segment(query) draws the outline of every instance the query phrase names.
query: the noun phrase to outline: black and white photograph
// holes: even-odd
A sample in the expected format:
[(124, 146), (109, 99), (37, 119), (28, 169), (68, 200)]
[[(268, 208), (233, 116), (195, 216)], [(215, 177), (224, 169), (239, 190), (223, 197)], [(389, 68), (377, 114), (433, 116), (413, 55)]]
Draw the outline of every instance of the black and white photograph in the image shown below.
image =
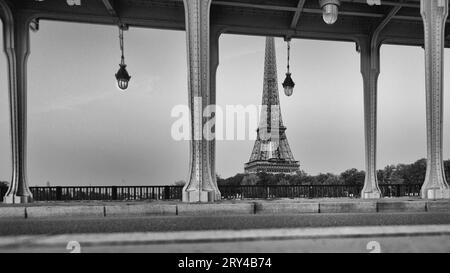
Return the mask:
[(373, 257), (375, 253), (450, 253), (450, 0), (0, 0), (0, 194), (0, 254), (66, 254), (71, 257), (92, 253), (146, 253), (146, 258), (175, 272), (274, 272), (284, 266), (297, 263), (301, 253), (358, 253)]

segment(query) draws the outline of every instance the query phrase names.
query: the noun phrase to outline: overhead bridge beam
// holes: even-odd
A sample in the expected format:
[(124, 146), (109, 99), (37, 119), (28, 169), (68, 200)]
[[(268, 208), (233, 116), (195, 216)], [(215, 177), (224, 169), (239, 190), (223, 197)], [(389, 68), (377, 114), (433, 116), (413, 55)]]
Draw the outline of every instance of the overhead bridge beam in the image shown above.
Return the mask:
[[(420, 9), (420, 5), (419, 3), (415, 4), (416, 3), (410, 3), (391, 1), (380, 1), (381, 3), (381, 5), (388, 6), (395, 6), (404, 7), (415, 8)], [(367, 0), (339, 0), (342, 2), (355, 3), (362, 4), (366, 4), (367, 6)]]
[[(299, 8), (301, 1), (297, 7), (282, 6), (278, 5), (267, 5), (261, 4), (243, 3), (226, 1), (222, 1), (213, 1), (212, 5), (246, 8), (266, 10), (279, 11), (293, 12), (299, 16), (301, 12), (315, 14), (322, 14), (322, 10), (315, 8), (302, 8), (299, 14)], [(340, 10), (338, 14), (345, 16), (371, 17), (374, 18), (384, 18), (386, 14), (378, 13), (373, 13), (365, 11), (350, 11)], [(381, 1), (382, 5), (387, 5), (399, 7), (406, 7), (415, 8), (419, 9), (421, 5), (410, 3), (386, 1)], [(422, 21), (418, 10), (417, 16), (399, 15), (394, 16), (392, 19), (401, 20)], [(350, 3), (354, 3), (367, 4), (366, 0), (341, 0), (341, 1)], [(291, 27), (294, 23), (294, 19), (291, 23)], [(179, 1), (181, 0), (174, 0)]]
[[(397, 7), (392, 8), (382, 21), (380, 23), (374, 31), (371, 38), (371, 46), (372, 50), (376, 50), (380, 42), (379, 38), (382, 31), (399, 11), (402, 8), (399, 6), (395, 6)], [(372, 60), (372, 66), (375, 62), (375, 60)], [(377, 56), (372, 55), (372, 57), (380, 58)]]
[(118, 18), (118, 14), (113, 5), (111, 1), (112, 0), (102, 0), (103, 3), (106, 9), (111, 16), (115, 18)]
[(295, 13), (291, 23), (290, 28), (295, 29), (297, 25), (301, 14), (303, 10), (304, 5), (306, 1), (307, 0), (299, 0), (297, 7), (297, 11)]
[(388, 14), (385, 17), (382, 21), (377, 27), (375, 31), (376, 34), (378, 35), (395, 16), (399, 11), (401, 8), (401, 6), (397, 6), (393, 8), (392, 8)]

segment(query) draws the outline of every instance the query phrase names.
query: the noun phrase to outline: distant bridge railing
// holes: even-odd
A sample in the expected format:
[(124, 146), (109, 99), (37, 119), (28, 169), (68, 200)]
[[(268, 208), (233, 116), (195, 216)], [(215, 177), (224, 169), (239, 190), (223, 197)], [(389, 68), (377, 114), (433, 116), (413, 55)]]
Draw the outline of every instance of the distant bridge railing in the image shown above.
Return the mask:
[(0, 203), (3, 199), (3, 198), (6, 193), (8, 189), (7, 187), (1, 186), (0, 187)]
[(60, 201), (93, 200), (116, 200), (120, 201), (133, 200), (182, 200), (182, 186), (77, 186), (63, 187), (56, 186), (54, 187), (30, 187), (34, 200), (39, 201)]
[[(258, 186), (225, 186), (219, 187), (223, 199), (262, 199), (289, 198), (338, 198), (342, 197), (355, 198), (359, 198), (362, 189), (362, 185), (278, 185)], [(379, 184), (383, 197), (416, 197), (420, 196), (421, 184)]]
[[(182, 200), (182, 186), (82, 186), (60, 187), (57, 186), (53, 187), (30, 187), (34, 200), (39, 201), (66, 201), (89, 200), (109, 200), (113, 201), (142, 200)], [(255, 185), (250, 186), (219, 186), (222, 195), (222, 199), (234, 199), (238, 200), (247, 199), (264, 199), (287, 198), (338, 198), (342, 197), (353, 198), (358, 198), (362, 189), (362, 185), (271, 185), (267, 186)], [(384, 197), (419, 197), (422, 184), (379, 184), (380, 188)]]

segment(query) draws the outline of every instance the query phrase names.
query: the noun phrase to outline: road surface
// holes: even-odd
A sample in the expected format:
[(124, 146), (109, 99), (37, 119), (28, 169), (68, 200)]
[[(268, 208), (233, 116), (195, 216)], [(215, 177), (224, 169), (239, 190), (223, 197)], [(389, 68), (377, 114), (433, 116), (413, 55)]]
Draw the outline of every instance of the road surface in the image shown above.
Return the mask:
[[(386, 252), (450, 252), (450, 226), (450, 213), (427, 213), (338, 214), (266, 215), (229, 216), (185, 217), (180, 216), (87, 218), (71, 219), (34, 219), (0, 220), (0, 240), (6, 238), (17, 238), (14, 236), (35, 235), (39, 238), (50, 238), (54, 235), (67, 236), (71, 234), (91, 234), (95, 237), (123, 234), (157, 232), (166, 233), (187, 232), (208, 230), (221, 232), (237, 230), (240, 232), (251, 229), (266, 231), (289, 228), (296, 229), (312, 228), (317, 229), (326, 229), (332, 227), (333, 231), (339, 227), (354, 227), (358, 230), (364, 227), (375, 227), (375, 231), (387, 226), (422, 226), (437, 225), (449, 230), (444, 234), (394, 235), (386, 236), (355, 236), (351, 238), (307, 238), (275, 239), (267, 238), (250, 240), (179, 242), (159, 243), (139, 242), (122, 244), (118, 243), (80, 245), (80, 252), (196, 252), (200, 253), (223, 252), (248, 252), (252, 253), (267, 252), (367, 252), (375, 251)], [(11, 246), (0, 246), (0, 252), (71, 252), (67, 248), (66, 241), (57, 244), (41, 245), (28, 244), (24, 243)]]
[(132, 217), (79, 218), (75, 219), (66, 218), (52, 219), (18, 219), (14, 220), (0, 219), (0, 236), (43, 234), (99, 233), (132, 232), (165, 231), (210, 230), (220, 230), (260, 229), (281, 228), (322, 227), (349, 226), (371, 226), (404, 225), (450, 224), (450, 213), (435, 213), (427, 212), (425, 213), (377, 213), (355, 214), (313, 214), (279, 215), (250, 215), (228, 216), (204, 216), (200, 217), (176, 216)]
[[(402, 236), (396, 237), (343, 238), (311, 239), (283, 240), (270, 240), (248, 241), (194, 243), (152, 244), (116, 245), (110, 245), (88, 246), (80, 245), (80, 253), (400, 253), (450, 253), (450, 236), (419, 236), (407, 237)], [(0, 248), (0, 253), (6, 251), (6, 252), (59, 253), (70, 253), (71, 249), (67, 249), (67, 245), (59, 246), (43, 246), (23, 247), (4, 249)]]

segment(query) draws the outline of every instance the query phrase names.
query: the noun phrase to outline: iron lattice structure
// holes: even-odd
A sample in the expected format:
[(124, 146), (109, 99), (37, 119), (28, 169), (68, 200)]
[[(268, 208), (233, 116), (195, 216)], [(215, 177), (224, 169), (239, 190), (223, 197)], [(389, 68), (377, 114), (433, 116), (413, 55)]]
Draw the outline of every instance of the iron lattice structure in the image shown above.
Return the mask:
[(246, 173), (255, 173), (259, 172), (274, 173), (285, 173), (292, 174), (299, 171), (300, 164), (294, 158), (292, 153), (285, 132), (287, 128), (283, 125), (279, 97), (276, 61), (275, 43), (273, 37), (266, 37), (264, 75), (262, 103), (262, 107), (259, 126), (257, 130), (257, 139), (255, 142), (249, 162), (245, 164), (244, 168)]

